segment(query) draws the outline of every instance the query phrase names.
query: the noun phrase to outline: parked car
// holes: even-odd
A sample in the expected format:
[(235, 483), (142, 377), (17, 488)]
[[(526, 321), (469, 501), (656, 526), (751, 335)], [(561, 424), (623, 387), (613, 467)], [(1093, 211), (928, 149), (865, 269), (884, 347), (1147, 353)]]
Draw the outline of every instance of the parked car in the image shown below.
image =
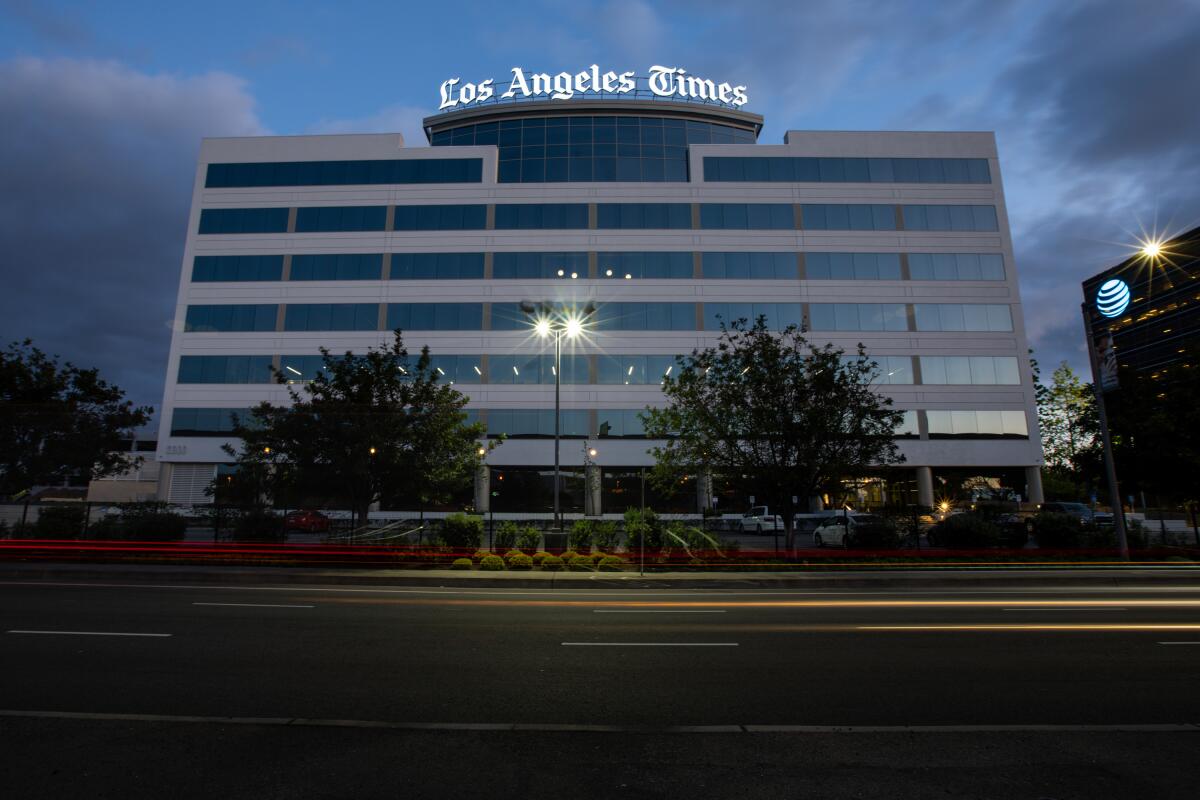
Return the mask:
[(839, 513), (829, 518), (813, 532), (815, 546), (820, 547), (829, 546), (849, 548), (855, 546), (855, 528), (861, 526), (883, 526), (887, 524), (884, 519), (876, 515), (853, 512), (845, 514)]
[(771, 532), (780, 531), (784, 529), (782, 518), (778, 515), (772, 514), (767, 506), (754, 506), (743, 515), (738, 525), (739, 531), (743, 533), (752, 533), (761, 534)]
[(1073, 502), (1047, 502), (1040, 506), (1039, 511), (1043, 513), (1055, 513), (1066, 514), (1075, 517), (1082, 523), (1090, 523), (1095, 521), (1095, 515), (1092, 509), (1087, 505), (1083, 503)]
[(804, 514), (796, 514), (793, 519), (794, 530), (796, 534), (813, 534), (819, 527), (827, 522), (837, 513), (833, 511), (825, 511), (823, 512)]
[(312, 510), (303, 510), (289, 513), (285, 516), (284, 527), (286, 531), (295, 531), (311, 533), (324, 533), (329, 531), (330, 522), (327, 516), (318, 511)]

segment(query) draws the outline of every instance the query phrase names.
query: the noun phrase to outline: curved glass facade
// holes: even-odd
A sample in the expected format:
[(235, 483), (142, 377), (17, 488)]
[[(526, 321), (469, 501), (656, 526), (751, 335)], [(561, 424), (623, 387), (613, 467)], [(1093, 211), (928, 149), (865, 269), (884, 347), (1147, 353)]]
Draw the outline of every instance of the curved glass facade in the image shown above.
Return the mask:
[(566, 115), (471, 123), (433, 133), (431, 139), (432, 146), (495, 145), (499, 148), (498, 181), (505, 183), (527, 182), (610, 181), (660, 182), (688, 180), (687, 145), (692, 144), (755, 144), (756, 137), (753, 131), (729, 125), (670, 118), (639, 116), (582, 116)]

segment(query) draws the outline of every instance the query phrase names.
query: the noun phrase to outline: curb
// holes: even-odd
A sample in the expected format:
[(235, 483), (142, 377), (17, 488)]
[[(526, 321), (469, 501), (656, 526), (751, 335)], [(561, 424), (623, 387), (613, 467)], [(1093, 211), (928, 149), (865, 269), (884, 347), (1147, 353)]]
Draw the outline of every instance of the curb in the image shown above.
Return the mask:
[(986, 569), (889, 572), (799, 573), (653, 573), (648, 575), (601, 573), (549, 573), (489, 575), (440, 570), (322, 570), (285, 567), (184, 567), (152, 565), (41, 564), (0, 565), (0, 581), (123, 581), (136, 582), (298, 585), (417, 586), (429, 588), (642, 589), (782, 589), (927, 588), (934, 587), (958, 589), (1013, 586), (1074, 586), (1129, 587), (1155, 583), (1200, 589), (1200, 569), (1117, 567), (1105, 569)]

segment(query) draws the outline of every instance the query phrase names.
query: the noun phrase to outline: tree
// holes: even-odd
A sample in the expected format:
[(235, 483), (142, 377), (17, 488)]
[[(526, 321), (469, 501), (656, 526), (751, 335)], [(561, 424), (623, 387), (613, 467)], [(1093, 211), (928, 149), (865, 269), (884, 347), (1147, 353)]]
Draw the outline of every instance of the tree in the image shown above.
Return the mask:
[(643, 416), (648, 437), (669, 439), (666, 445), (652, 450), (657, 462), (653, 476), (661, 485), (683, 474), (720, 473), (782, 512), (788, 550), (794, 547), (793, 515), (798, 509), (793, 496), (805, 503), (825, 485), (873, 467), (902, 462), (893, 437), (904, 416), (872, 384), (879, 370), (860, 344), (856, 355), (846, 358), (842, 349), (811, 346), (793, 325), (778, 333), (769, 331), (762, 316), (750, 328), (743, 319), (724, 326), (717, 345), (678, 359), (679, 371), (663, 378), (664, 408), (648, 408)]
[(1079, 378), (1065, 360), (1054, 370), (1049, 386), (1040, 382), (1040, 370), (1036, 360), (1032, 359), (1039, 423), (1046, 466), (1046, 489), (1050, 496), (1062, 499), (1077, 499), (1098, 482), (1102, 455), (1099, 433), (1099, 420), (1093, 387)]
[[(438, 502), (469, 481), (481, 461), (479, 440), (486, 436), (483, 424), (466, 424), (466, 397), (453, 387), (439, 382), (440, 375), (432, 365), (427, 347), (414, 362), (403, 345), (401, 331), (396, 330), (392, 344), (359, 355), (349, 352), (337, 357), (322, 347), (323, 369), (301, 392), (289, 386), (291, 406), (274, 406), (266, 401), (251, 410), (247, 419), (235, 419), (234, 435), (242, 439), (240, 449), (225, 446), (243, 470), (269, 479), (250, 482), (259, 485), (269, 484), (271, 493), (287, 488), (322, 487), (335, 490), (350, 502), (359, 525), (366, 523), (369, 507), (394, 492), (406, 492), (424, 502)], [(287, 376), (276, 370), (276, 381), (286, 384)]]
[(122, 440), (132, 438), (133, 429), (147, 424), (154, 410), (149, 407), (134, 407), (120, 388), (101, 379), (96, 369), (81, 369), (68, 362), (60, 363), (57, 356), (49, 356), (27, 341), (11, 343), (0, 355), (0, 494), (11, 495), (42, 484), (55, 483), (79, 474), (95, 479), (137, 467), (142, 459), (121, 451)]

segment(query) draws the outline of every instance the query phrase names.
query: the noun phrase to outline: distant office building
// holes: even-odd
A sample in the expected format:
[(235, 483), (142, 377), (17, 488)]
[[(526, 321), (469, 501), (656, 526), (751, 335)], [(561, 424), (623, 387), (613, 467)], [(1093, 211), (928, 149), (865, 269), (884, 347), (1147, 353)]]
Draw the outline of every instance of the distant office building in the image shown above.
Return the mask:
[(1140, 253), (1082, 282), (1083, 293), (1089, 312), (1092, 336), (1099, 341), (1110, 331), (1116, 362), (1120, 367), (1166, 384), (1183, 370), (1200, 368), (1200, 228), (1195, 228), (1173, 239), (1159, 243), (1160, 251), (1154, 255)]
[[(410, 351), (429, 344), (440, 371), (471, 399), (470, 408), (491, 434), (510, 437), (489, 458), (498, 511), (547, 511), (554, 425), (552, 349), (532, 336), (521, 300), (598, 305), (590, 337), (571, 343), (563, 362), (562, 461), (571, 474), (566, 510), (581, 507), (578, 476), (586, 468), (602, 473), (602, 511), (620, 513), (650, 492), (640, 475), (651, 463), (638, 412), (661, 401), (660, 381), (678, 355), (715, 343), (721, 321), (765, 315), (772, 326), (803, 325), (813, 339), (853, 350), (860, 341), (882, 367), (882, 387), (905, 413), (900, 446), (908, 461), (872, 489), (891, 499), (928, 503), (973, 476), (985, 476), (1039, 502), (1041, 451), (1020, 298), (994, 138), (991, 133), (788, 132), (780, 145), (759, 145), (762, 117), (740, 110), (745, 88), (696, 82), (687, 97), (624, 89), (614, 78), (611, 90), (578, 92), (570, 99), (537, 99), (483, 83), (442, 88), (447, 110), (424, 120), (430, 147), (410, 148), (395, 134), (206, 139), (202, 144), (192, 200), (163, 407), (160, 496), (174, 502), (206, 502), (203, 489), (224, 466), (232, 414), (263, 400), (286, 402), (285, 390), (271, 382), (271, 366), (300, 382), (311, 379), (320, 365), (318, 348), (363, 351), (402, 327)], [(656, 508), (694, 511), (711, 502), (705, 480), (672, 498), (645, 497)], [(747, 499), (728, 495), (717, 480), (720, 510), (734, 511)], [(586, 465), (587, 444), (599, 451)]]

